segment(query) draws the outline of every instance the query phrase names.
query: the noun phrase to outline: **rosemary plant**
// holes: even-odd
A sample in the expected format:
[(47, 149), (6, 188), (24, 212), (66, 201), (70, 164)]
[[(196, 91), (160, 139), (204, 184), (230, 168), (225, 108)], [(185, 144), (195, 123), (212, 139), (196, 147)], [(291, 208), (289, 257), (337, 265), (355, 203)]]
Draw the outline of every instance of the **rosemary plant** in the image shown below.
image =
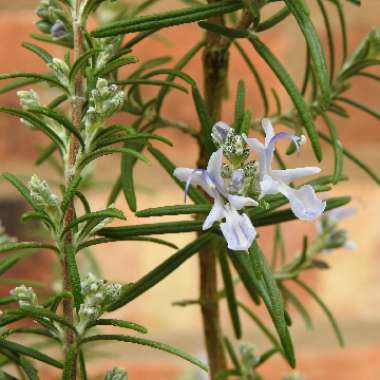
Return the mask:
[[(380, 113), (346, 96), (353, 78), (380, 79), (367, 69), (380, 64), (380, 30), (372, 29), (353, 53), (348, 52), (345, 7), (360, 6), (360, 0), (315, 2), (323, 18), (328, 38), (327, 55), (322, 46), (307, 3), (302, 0), (257, 0), (185, 1), (181, 8), (160, 13), (148, 12), (156, 0), (133, 3), (107, 0), (41, 0), (36, 11), (38, 33), (31, 35), (36, 41), (63, 46), (65, 59), (56, 58), (39, 45), (27, 42), (22, 45), (42, 59), (46, 66), (46, 73), (19, 72), (0, 74), (0, 80), (12, 79), (0, 91), (4, 93), (33, 84), (49, 85), (59, 94), (47, 104), (43, 104), (36, 90), (17, 90), (22, 108), (0, 108), (1, 112), (20, 118), (24, 125), (46, 135), (51, 142), (37, 159), (37, 164), (60, 160), (61, 193), (54, 193), (46, 180), (33, 175), (27, 185), (11, 172), (3, 174), (31, 207), (22, 217), (24, 221), (38, 221), (50, 235), (44, 242), (17, 242), (0, 230), (0, 252), (7, 254), (0, 262), (1, 274), (35, 250), (50, 250), (61, 267), (61, 288), (45, 297), (26, 285), (18, 286), (0, 301), (5, 308), (0, 320), (2, 329), (0, 341), (1, 376), (6, 379), (40, 379), (35, 362), (57, 368), (63, 380), (87, 379), (86, 346), (101, 341), (118, 341), (148, 346), (179, 356), (206, 371), (210, 379), (260, 379), (260, 365), (278, 353), (294, 368), (296, 357), (290, 333), (292, 318), (287, 306), (292, 303), (310, 328), (312, 322), (308, 311), (288, 285), (295, 282), (323, 308), (342, 346), (343, 338), (333, 315), (314, 290), (300, 278), (304, 271), (329, 267), (319, 253), (353, 245), (337, 223), (348, 213), (341, 207), (350, 202), (350, 196), (333, 198), (316, 193), (327, 192), (346, 177), (343, 170), (344, 157), (351, 160), (380, 185), (380, 177), (357, 157), (342, 146), (333, 116), (338, 115), (340, 125), (349, 115), (345, 105), (351, 105), (379, 119)], [(98, 326), (111, 325), (146, 335), (147, 328), (129, 321), (104, 318), (106, 313), (123, 307), (142, 295), (197, 253), (199, 257), (200, 293), (196, 299), (176, 302), (181, 306), (196, 304), (201, 308), (208, 367), (196, 358), (174, 347), (134, 335), (101, 333)], [(96, 245), (129, 240), (149, 241), (177, 249), (168, 259), (132, 284), (113, 283), (78, 268), (77, 258), (85, 249)], [(134, 178), (136, 162), (147, 161), (148, 152), (193, 203), (138, 210)], [(136, 46), (165, 28), (190, 23), (205, 30), (204, 36), (170, 69), (166, 59), (161, 57), (145, 62), (132, 54)], [(298, 86), (286, 67), (263, 41), (260, 34), (271, 28), (280, 28), (285, 18), (294, 18), (306, 43), (307, 56), (303, 83)], [(238, 49), (256, 81), (263, 101), (263, 113), (254, 116), (246, 106), (246, 81), (239, 81), (235, 98), (235, 117), (228, 123), (221, 121), (228, 79), (230, 49)], [(94, 211), (85, 194), (92, 163), (105, 155), (120, 155), (120, 171), (114, 180), (107, 204), (103, 210)], [(318, 167), (287, 168), (275, 145), (283, 139), (289, 142), (287, 154), (293, 154), (309, 142), (318, 161), (323, 159), (322, 139), (332, 147), (335, 158), (334, 172), (299, 182), (304, 177), (321, 173)], [(180, 168), (151, 142), (172, 143), (159, 133), (162, 128), (178, 129), (199, 144), (199, 157), (194, 169)], [(253, 345), (241, 345), (238, 351), (221, 326), (219, 304), (226, 299), (236, 341), (245, 336), (240, 314), (247, 314), (273, 345), (268, 351), (259, 353)], [(284, 87), (293, 103), (293, 108), (284, 112), (274, 91), (277, 109), (272, 110), (266, 87), (246, 46), (239, 41), (244, 40), (266, 63)], [(304, 247), (288, 260), (284, 254), (281, 224), (294, 219), (318, 222), (318, 233), (313, 241), (295, 234)], [(199, 122), (195, 126), (166, 118), (161, 107), (173, 91), (188, 92)], [(105, 227), (115, 219), (125, 220), (125, 214), (112, 205), (123, 194), (130, 212), (141, 218), (192, 214), (194, 218), (181, 221)], [(260, 249), (260, 227), (270, 225), (276, 229), (272, 261)], [(57, 357), (17, 338), (36, 334), (63, 351)], [(201, 51), (205, 83), (201, 85), (183, 70)], [(342, 62), (338, 65), (336, 43), (327, 6), (337, 12), (342, 39)], [(198, 234), (191, 243), (179, 249), (170, 242), (154, 235), (192, 233)], [(252, 302), (251, 306), (244, 304), (234, 290), (237, 282), (242, 282)], [(105, 376), (106, 380), (127, 379), (127, 372), (113, 367)], [(253, 310), (262, 303), (267, 310), (271, 321), (262, 321)], [(141, 86), (159, 86), (155, 96), (145, 97)], [(117, 113), (131, 123), (112, 124), (111, 117)], [(321, 118), (330, 134), (323, 133), (314, 122)], [(263, 20), (261, 16), (267, 7), (273, 10), (272, 16)], [(19, 369), (16, 375), (9, 373), (8, 363)], [(95, 29), (88, 29), (89, 19), (95, 19)], [(27, 318), (34, 320), (33, 326), (22, 324)], [(278, 130), (278, 124), (288, 128), (288, 132)], [(218, 287), (218, 269), (223, 283)], [(127, 65), (128, 71), (119, 71)]]

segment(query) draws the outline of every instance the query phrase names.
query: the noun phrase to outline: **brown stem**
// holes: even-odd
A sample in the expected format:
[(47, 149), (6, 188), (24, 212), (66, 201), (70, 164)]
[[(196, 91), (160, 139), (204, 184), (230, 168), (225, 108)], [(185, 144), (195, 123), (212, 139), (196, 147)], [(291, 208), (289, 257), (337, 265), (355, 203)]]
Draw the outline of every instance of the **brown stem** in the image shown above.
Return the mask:
[[(210, 378), (214, 379), (218, 371), (226, 368), (226, 360), (223, 345), (223, 338), (220, 321), (219, 308), (217, 297), (217, 255), (216, 246), (212, 243), (210, 243), (201, 250), (199, 255), (200, 271), (200, 295), (204, 337), (207, 350), (210, 374)], [(219, 34), (208, 31), (206, 35), (206, 44), (203, 55), (203, 62), (205, 101), (213, 122), (220, 120), (222, 112), (223, 97), (226, 89), (229, 60), (229, 48), (231, 44), (231, 40)], [(252, 19), (245, 10), (237, 27), (239, 29), (246, 29), (252, 24)], [(206, 153), (200, 144), (200, 151), (198, 163), (198, 167), (206, 167), (208, 158)], [(216, 16), (207, 20), (211, 23), (224, 25), (224, 20), (223, 16)], [(220, 0), (208, 0), (209, 4)]]
[[(84, 92), (83, 85), (83, 76), (80, 71), (75, 78), (74, 89), (72, 96), (72, 122), (74, 127), (79, 130), (82, 116), (83, 96)], [(76, 60), (81, 56), (83, 48), (83, 33), (81, 23), (79, 19), (79, 11), (81, 0), (76, 0), (74, 14), (73, 26), (74, 36), (74, 60)], [(65, 184), (66, 190), (70, 185), (74, 176), (74, 172), (79, 146), (77, 138), (71, 134), (69, 149), (68, 161), (65, 170)], [(64, 248), (62, 260), (63, 284), (63, 291), (72, 292), (72, 288), (69, 273), (67, 258), (65, 254), (66, 250)], [(73, 324), (74, 320), (74, 313), (73, 300), (70, 298), (64, 298), (63, 303), (63, 313), (65, 318), (69, 323)], [(66, 328), (65, 333), (65, 344), (64, 349), (65, 356), (75, 342), (75, 336), (71, 329)], [(70, 225), (73, 221), (75, 217), (75, 208), (73, 200), (69, 206), (65, 215), (64, 222), (65, 226)], [(72, 244), (73, 238), (71, 231), (65, 235), (64, 247)], [(76, 380), (76, 360), (74, 360), (74, 367), (71, 372), (71, 380)]]
[[(213, 380), (218, 371), (226, 368), (226, 360), (223, 345), (223, 338), (220, 321), (219, 304), (217, 298), (217, 254), (216, 249), (213, 243), (210, 243), (199, 252), (200, 276), (200, 289), (201, 309), (203, 324), (203, 331), (208, 358), (210, 377)], [(206, 39), (206, 44), (203, 55), (203, 62), (205, 101), (211, 117), (214, 122), (220, 119), (222, 111), (222, 105), (226, 82), (229, 58), (228, 45), (225, 38), (218, 34), (211, 32), (207, 32)], [(200, 153), (198, 163), (198, 167), (206, 167), (208, 158), (206, 153), (200, 144)], [(224, 20), (222, 16), (217, 16), (209, 19), (209, 23), (224, 24)], [(216, 0), (209, 0), (210, 3)]]

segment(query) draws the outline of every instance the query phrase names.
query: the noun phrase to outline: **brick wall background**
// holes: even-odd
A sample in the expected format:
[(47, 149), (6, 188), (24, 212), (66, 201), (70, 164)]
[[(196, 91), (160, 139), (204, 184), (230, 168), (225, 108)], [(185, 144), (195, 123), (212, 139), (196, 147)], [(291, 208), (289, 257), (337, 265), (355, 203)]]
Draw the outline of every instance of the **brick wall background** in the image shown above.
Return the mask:
[[(308, 306), (315, 320), (315, 330), (307, 333), (297, 315), (292, 329), (299, 355), (299, 368), (308, 380), (324, 380), (328, 379), (349, 380), (357, 379), (375, 380), (380, 378), (380, 363), (377, 359), (380, 354), (380, 239), (379, 234), (380, 190), (360, 171), (350, 163), (345, 162), (345, 173), (351, 177), (351, 181), (340, 185), (333, 191), (333, 195), (353, 195), (353, 206), (358, 209), (358, 216), (344, 223), (358, 247), (355, 252), (339, 251), (327, 259), (333, 270), (309, 275), (309, 280), (314, 283), (320, 294), (335, 313), (346, 336), (347, 350), (339, 349), (325, 317), (311, 300)], [(170, 303), (178, 299), (195, 297), (197, 292), (197, 260), (193, 258), (158, 286), (116, 314), (148, 326), (152, 338), (160, 339), (194, 353), (200, 352), (202, 345), (199, 314), (196, 306), (185, 309), (172, 307)], [(0, 3), (0, 72), (13, 71), (43, 71), (44, 67), (31, 53), (20, 47), (21, 42), (29, 39), (28, 34), (33, 31), (33, 9), (38, 2), (32, 0), (18, 0), (7, 4)], [(139, 243), (117, 244), (107, 247), (99, 247), (95, 253), (108, 279), (131, 283), (171, 254), (169, 248)], [(32, 164), (36, 154), (36, 147), (46, 142), (41, 136), (24, 128), (17, 119), (0, 115), (0, 170), (13, 172), (23, 175), (32, 171), (48, 179), (56, 179), (54, 172), (48, 167), (34, 169)], [(117, 362), (131, 369), (131, 379), (174, 379), (177, 372), (186, 367), (181, 361), (161, 353), (124, 345), (119, 348), (120, 355), (116, 360), (104, 355), (93, 362), (94, 374)], [(380, 173), (380, 121), (353, 110), (351, 120), (339, 119), (337, 124), (343, 143)], [(139, 165), (136, 182), (140, 190), (138, 200), (140, 209), (152, 206), (181, 203), (184, 197), (152, 160), (151, 165)], [(289, 19), (273, 30), (264, 34), (264, 39), (279, 54), (291, 73), (296, 74), (303, 71), (304, 44), (297, 36), (297, 28), (293, 20)], [(159, 39), (152, 39), (141, 44), (134, 53), (142, 62), (158, 52), (178, 58), (202, 35), (196, 27), (183, 26), (165, 31), (162, 35), (171, 42), (165, 45)], [(379, 0), (366, 0), (361, 8), (349, 6), (348, 20), (351, 49), (374, 26), (379, 26)], [(254, 82), (240, 58), (232, 51), (231, 78), (231, 93), (234, 93), (237, 80), (246, 79), (249, 93), (248, 104), (259, 117), (262, 108)], [(175, 148), (163, 148), (180, 166), (193, 166), (196, 155), (196, 146), (179, 133), (169, 132), (168, 137), (175, 142)], [(119, 160), (105, 159), (96, 166), (97, 175), (103, 184), (89, 194), (95, 209), (103, 206), (109, 190), (106, 181), (112, 177)], [(169, 99), (165, 107), (166, 114), (187, 122), (196, 123), (191, 101), (184, 95), (178, 93)], [(378, 84), (364, 80), (355, 84), (352, 97), (370, 106), (380, 108)], [(15, 268), (20, 277), (30, 276), (39, 280), (46, 280), (50, 261), (43, 253), (39, 259)], [(303, 232), (314, 234), (313, 225), (296, 222), (285, 225), (286, 239), (290, 251), (301, 249)], [(289, 371), (279, 358), (263, 369), (268, 380), (279, 379)], [(286, 95), (262, 62), (258, 61), (258, 66), (263, 74), (268, 87), (275, 87), (287, 105)], [(246, 331), (250, 341), (257, 344), (258, 350), (263, 351), (266, 343), (254, 326), (247, 323)], [(16, 196), (8, 184), (1, 182), (0, 201), (4, 203)], [(0, 105), (16, 106), (18, 102), (14, 94), (0, 95)], [(270, 252), (272, 229), (261, 230), (263, 246)], [(185, 71), (201, 80), (199, 57)], [(330, 149), (326, 147), (326, 160), (321, 164), (326, 174), (331, 170), (333, 159)], [(305, 149), (297, 160), (312, 165), (316, 164), (309, 149)], [(170, 237), (177, 245), (187, 244), (192, 236)], [(168, 9), (179, 2), (162, 0), (157, 8)], [(43, 89), (41, 93), (45, 102), (53, 96), (50, 90)], [(231, 120), (232, 108), (230, 103), (226, 109), (224, 119)], [(140, 222), (127, 211), (128, 223)], [(120, 198), (116, 207), (126, 209), (124, 200)], [(317, 28), (322, 26), (321, 17), (315, 17)], [(53, 54), (62, 55), (60, 48), (52, 48)], [(333, 17), (334, 28), (339, 26)], [(292, 157), (290, 166), (296, 162)], [(224, 325), (229, 326), (227, 317)]]

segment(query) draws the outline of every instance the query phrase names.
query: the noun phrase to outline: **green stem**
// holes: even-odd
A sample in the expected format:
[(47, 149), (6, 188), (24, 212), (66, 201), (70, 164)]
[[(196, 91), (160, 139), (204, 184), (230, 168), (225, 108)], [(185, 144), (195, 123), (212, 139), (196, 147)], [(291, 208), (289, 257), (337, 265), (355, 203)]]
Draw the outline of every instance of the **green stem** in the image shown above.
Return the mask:
[[(71, 104), (72, 110), (72, 122), (75, 128), (80, 129), (84, 90), (83, 85), (83, 75), (80, 71), (75, 78)], [(74, 58), (75, 62), (81, 56), (83, 48), (83, 33), (79, 11), (82, 0), (75, 0), (73, 15), (74, 47)], [(70, 139), (69, 152), (65, 168), (65, 185), (66, 189), (70, 187), (75, 175), (74, 170), (76, 166), (77, 157), (79, 149), (79, 143), (76, 137), (72, 134)], [(72, 294), (72, 285), (70, 280), (68, 259), (65, 253), (66, 251), (64, 247), (73, 243), (73, 234), (70, 232), (65, 235), (65, 239), (63, 243), (62, 256), (63, 290)], [(72, 297), (66, 297), (63, 301), (63, 313), (66, 320), (72, 325), (74, 321), (74, 309)], [(70, 352), (75, 342), (74, 330), (65, 328), (65, 342), (64, 349), (65, 355)], [(75, 217), (75, 206), (72, 200), (64, 217), (64, 227), (71, 225)], [(71, 372), (70, 379), (75, 380), (77, 376), (77, 359), (73, 360), (74, 367)]]

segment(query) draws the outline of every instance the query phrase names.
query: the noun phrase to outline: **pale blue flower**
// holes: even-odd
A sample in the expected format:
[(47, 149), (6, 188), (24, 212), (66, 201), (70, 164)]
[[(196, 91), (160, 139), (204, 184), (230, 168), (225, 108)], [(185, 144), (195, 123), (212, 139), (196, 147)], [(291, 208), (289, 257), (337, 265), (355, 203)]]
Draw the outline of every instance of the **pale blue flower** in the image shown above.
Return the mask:
[(292, 140), (298, 149), (301, 138), (293, 134), (282, 132), (275, 134), (270, 119), (263, 119), (262, 124), (266, 136), (264, 144), (254, 138), (246, 138), (247, 142), (256, 153), (258, 157), (259, 166), (260, 194), (260, 199), (266, 195), (281, 193), (289, 200), (292, 211), (300, 220), (313, 220), (319, 217), (325, 209), (326, 203), (317, 197), (312, 186), (308, 185), (303, 186), (297, 190), (288, 185), (293, 181), (311, 175), (319, 173), (321, 169), (317, 167), (307, 167), (291, 169), (279, 170), (272, 169), (272, 162), (274, 154), (276, 142), (286, 139)]
[[(237, 212), (247, 206), (258, 206), (257, 202), (251, 198), (236, 194), (231, 194), (230, 191), (231, 184), (224, 180), (221, 175), (223, 155), (222, 149), (219, 149), (211, 155), (207, 169), (198, 169), (178, 168), (174, 171), (173, 175), (181, 181), (186, 183), (185, 194), (187, 194), (190, 184), (200, 186), (214, 201), (213, 207), (203, 224), (203, 230), (209, 229), (214, 223), (225, 219), (225, 222), (221, 223), (220, 227), (229, 249), (233, 250), (242, 251), (248, 250), (256, 236), (256, 231), (250, 220), (246, 214)], [(232, 177), (234, 190), (239, 193), (239, 173), (233, 173)]]

